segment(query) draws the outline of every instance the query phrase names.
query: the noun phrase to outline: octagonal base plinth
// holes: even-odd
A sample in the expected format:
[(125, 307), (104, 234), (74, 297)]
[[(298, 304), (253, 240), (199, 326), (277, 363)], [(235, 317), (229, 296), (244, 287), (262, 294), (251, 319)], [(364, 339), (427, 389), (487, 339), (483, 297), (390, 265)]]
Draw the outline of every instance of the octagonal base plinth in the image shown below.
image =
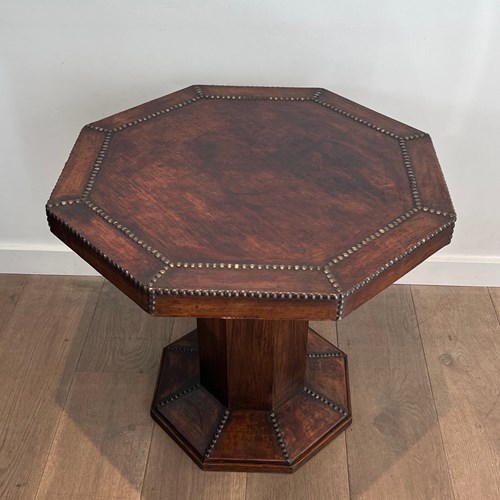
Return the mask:
[(193, 331), (165, 348), (160, 372), (151, 410), (152, 417), (191, 457), (203, 470), (215, 470), (253, 472), (293, 472), (333, 439), (351, 423), (346, 357), (342, 352), (309, 328), (307, 335), (307, 354), (304, 384), (285, 401), (270, 409), (233, 408), (230, 403), (226, 406), (200, 383), (200, 365), (198, 347), (198, 330)]

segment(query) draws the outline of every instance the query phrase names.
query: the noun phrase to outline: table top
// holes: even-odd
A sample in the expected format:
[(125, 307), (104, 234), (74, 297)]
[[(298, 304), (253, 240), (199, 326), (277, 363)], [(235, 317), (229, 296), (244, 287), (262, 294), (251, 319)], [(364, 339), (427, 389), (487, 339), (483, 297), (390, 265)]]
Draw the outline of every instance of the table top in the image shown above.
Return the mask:
[(198, 84), (85, 126), (82, 130), (46, 207), (51, 230), (101, 273), (150, 313), (160, 315), (210, 317), (244, 317), (289, 319), (340, 319), (407, 272), (451, 240), (455, 214), (429, 135), (323, 89), (208, 86)]

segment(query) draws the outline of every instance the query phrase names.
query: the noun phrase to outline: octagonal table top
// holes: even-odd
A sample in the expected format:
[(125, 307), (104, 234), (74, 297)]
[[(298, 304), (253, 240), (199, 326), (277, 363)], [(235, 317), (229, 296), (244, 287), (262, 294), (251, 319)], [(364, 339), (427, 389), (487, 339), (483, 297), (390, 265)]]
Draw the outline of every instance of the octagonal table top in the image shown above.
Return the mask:
[(85, 126), (82, 130), (46, 207), (51, 231), (148, 312), (159, 315), (210, 317), (245, 317), (287, 319), (339, 319), (375, 295), (450, 241), (455, 220), (454, 209), (429, 135), (323, 89), (208, 86), (198, 84)]

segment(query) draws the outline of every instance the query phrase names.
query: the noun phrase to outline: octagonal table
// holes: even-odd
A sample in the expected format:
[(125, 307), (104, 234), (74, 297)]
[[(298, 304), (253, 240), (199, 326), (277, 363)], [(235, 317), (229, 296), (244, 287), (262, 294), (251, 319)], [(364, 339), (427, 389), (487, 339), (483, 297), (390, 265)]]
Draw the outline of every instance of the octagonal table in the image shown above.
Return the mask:
[(146, 311), (157, 316), (197, 316), (197, 329), (165, 348), (151, 411), (153, 417), (203, 469), (292, 472), (351, 423), (346, 355), (308, 327), (308, 320), (340, 320), (450, 241), (456, 216), (429, 135), (323, 89), (193, 86), (85, 126), (75, 145), (46, 207), (51, 231)]

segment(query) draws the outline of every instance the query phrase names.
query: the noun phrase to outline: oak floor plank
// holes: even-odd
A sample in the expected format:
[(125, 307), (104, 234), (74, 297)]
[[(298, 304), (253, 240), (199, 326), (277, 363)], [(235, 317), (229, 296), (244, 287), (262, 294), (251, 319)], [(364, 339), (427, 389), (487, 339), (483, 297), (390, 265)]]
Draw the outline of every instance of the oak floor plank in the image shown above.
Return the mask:
[(123, 372), (146, 372), (157, 373), (159, 366), (163, 347), (169, 343), (173, 322), (173, 318), (164, 318), (152, 317), (141, 309), (126, 296), (107, 281), (104, 286), (94, 318), (76, 371)]
[(57, 430), (40, 485), (37, 499), (71, 499), (75, 498), (90, 499), (139, 499), (153, 425), (149, 413), (149, 409), (154, 378), (153, 374), (127, 373), (88, 373), (76, 373), (64, 412)]
[[(151, 444), (142, 493), (142, 499), (183, 500), (199, 499), (208, 500), (241, 500), (245, 498), (246, 473), (202, 472), (185, 453), (159, 426), (155, 424)], [(196, 327), (196, 320), (191, 318), (175, 318), (170, 341), (176, 340)]]
[(0, 336), (8, 321), (16, 304), (18, 299), (27, 279), (27, 275), (14, 275), (0, 274)]
[(174, 320), (170, 338), (168, 343), (172, 343), (196, 328), (196, 318), (175, 318)]
[(141, 498), (145, 500), (196, 500), (200, 499), (207, 500), (244, 500), (245, 494), (246, 473), (208, 472), (200, 470), (188, 456), (159, 426), (155, 424)]
[[(500, 498), (500, 409), (499, 398), (500, 362), (500, 289), (431, 287), (412, 287), (423, 346), (419, 337), (408, 287), (392, 287), (338, 324), (340, 348), (348, 353), (354, 424), (293, 475), (202, 472), (176, 444), (148, 417), (162, 347), (196, 327), (195, 319), (151, 318), (107, 284), (99, 301), (101, 278), (0, 276), (0, 286), (0, 498), (36, 498), (129, 499), (244, 499), (255, 500), (348, 498), (369, 498), (440, 498), (468, 498), (483, 499)], [(311, 327), (336, 344), (334, 323), (311, 322)], [(81, 373), (74, 373), (85, 343), (80, 365)]]
[[(302, 500), (306, 498), (312, 498), (316, 500), (326, 500), (349, 499), (349, 493), (345, 435), (343, 433), (334, 440), (297, 471), (293, 475), (277, 474), (269, 474), (253, 473), (248, 475), (247, 483), (246, 500)], [(328, 321), (311, 321), (309, 326), (333, 344), (337, 345), (337, 337), (335, 323)]]
[(95, 308), (102, 285), (102, 279), (98, 278), (32, 276), (28, 278), (8, 323), (0, 337), (0, 379), (2, 383), (0, 389), (0, 498), (33, 498), (37, 490), (46, 460), (70, 386), (77, 363)]
[(392, 286), (338, 324), (339, 347), (348, 354), (353, 423), (346, 433), (351, 499), (445, 499), (453, 498), (445, 454), (434, 404), (409, 286)]
[(412, 290), (445, 448), (447, 453), (450, 473), (456, 498), (492, 499), (500, 497), (500, 325), (487, 288), (414, 286)]

